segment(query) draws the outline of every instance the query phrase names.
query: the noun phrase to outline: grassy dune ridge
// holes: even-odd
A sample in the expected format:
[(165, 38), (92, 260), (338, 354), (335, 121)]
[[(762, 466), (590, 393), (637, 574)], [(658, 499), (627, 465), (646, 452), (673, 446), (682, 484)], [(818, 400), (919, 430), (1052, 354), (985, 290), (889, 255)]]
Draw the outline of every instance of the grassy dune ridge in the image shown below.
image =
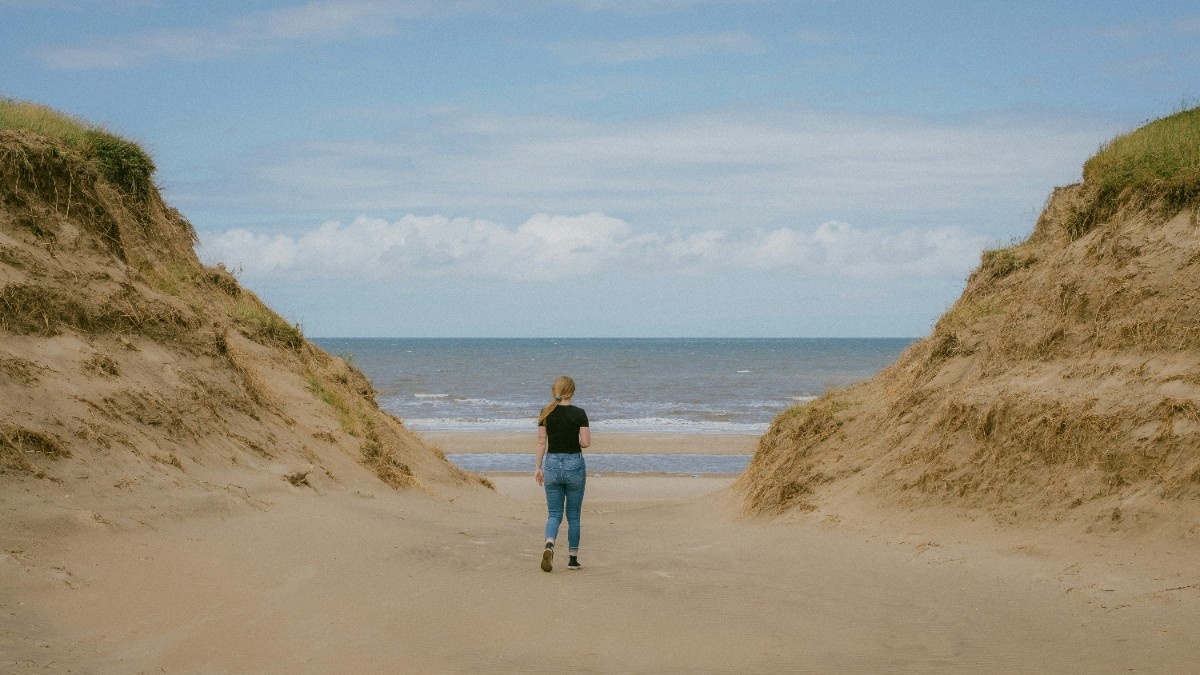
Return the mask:
[(1134, 131), (1112, 139), (1084, 164), (1082, 189), (1079, 202), (1066, 224), (1073, 237), (1078, 238), (1125, 208), (1142, 209), (1151, 208), (1161, 216), (1168, 216), (1200, 199), (1200, 107), (1193, 107), (1154, 121)]
[(138, 144), (98, 126), (75, 117), (38, 104), (0, 97), (0, 130), (23, 130), (40, 135), (79, 152), (91, 162), (97, 171), (115, 186), (136, 197), (145, 198), (154, 185), (152, 176), (156, 168), (151, 156)]

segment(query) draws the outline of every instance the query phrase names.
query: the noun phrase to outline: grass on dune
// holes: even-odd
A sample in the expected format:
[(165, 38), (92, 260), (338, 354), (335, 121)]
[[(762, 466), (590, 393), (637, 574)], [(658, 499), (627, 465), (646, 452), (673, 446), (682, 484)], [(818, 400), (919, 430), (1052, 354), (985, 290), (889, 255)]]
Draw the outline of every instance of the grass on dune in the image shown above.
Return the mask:
[(1200, 107), (1192, 107), (1154, 121), (1130, 133), (1117, 137), (1106, 144), (1084, 164), (1081, 200), (1066, 225), (1073, 238), (1081, 237), (1098, 224), (1107, 221), (1123, 208), (1153, 208), (1162, 215), (1168, 215), (1200, 201)]
[(0, 132), (8, 130), (21, 130), (31, 132), (62, 143), (84, 155), (102, 176), (125, 193), (138, 198), (146, 197), (153, 186), (152, 175), (156, 168), (148, 153), (136, 143), (74, 117), (35, 103), (0, 97)]

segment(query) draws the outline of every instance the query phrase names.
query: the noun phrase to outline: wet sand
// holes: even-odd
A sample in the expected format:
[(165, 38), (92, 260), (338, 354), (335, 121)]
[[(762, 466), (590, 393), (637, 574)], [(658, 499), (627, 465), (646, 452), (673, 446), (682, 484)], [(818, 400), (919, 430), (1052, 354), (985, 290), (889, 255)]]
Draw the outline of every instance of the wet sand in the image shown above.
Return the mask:
[[(617, 433), (592, 430), (592, 446), (585, 451), (590, 453), (637, 454), (753, 454), (758, 440), (758, 436), (713, 434), (702, 435), (680, 434)], [(447, 453), (503, 453), (507, 454), (536, 453), (536, 431), (527, 433), (487, 432), (420, 432), (422, 437)]]

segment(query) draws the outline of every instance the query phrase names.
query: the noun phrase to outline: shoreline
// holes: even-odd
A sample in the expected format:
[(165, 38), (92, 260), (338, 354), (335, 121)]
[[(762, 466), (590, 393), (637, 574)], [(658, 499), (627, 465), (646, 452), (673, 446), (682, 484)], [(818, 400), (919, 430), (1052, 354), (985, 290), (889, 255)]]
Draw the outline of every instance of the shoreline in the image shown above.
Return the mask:
[[(709, 474), (611, 473), (593, 474), (589, 471), (584, 510), (590, 515), (616, 508), (623, 509), (636, 508), (688, 499), (733, 499), (726, 493), (736, 480), (737, 474)], [(545, 490), (534, 482), (531, 473), (511, 473), (489, 472), (485, 474), (493, 484), (496, 494), (526, 504), (545, 505)]]
[[(593, 433), (592, 445), (584, 452), (598, 454), (680, 454), (753, 455), (760, 436), (741, 434), (681, 434), (626, 432)], [(490, 453), (501, 454), (536, 454), (536, 432), (490, 432), (415, 432), (427, 442), (448, 454)]]

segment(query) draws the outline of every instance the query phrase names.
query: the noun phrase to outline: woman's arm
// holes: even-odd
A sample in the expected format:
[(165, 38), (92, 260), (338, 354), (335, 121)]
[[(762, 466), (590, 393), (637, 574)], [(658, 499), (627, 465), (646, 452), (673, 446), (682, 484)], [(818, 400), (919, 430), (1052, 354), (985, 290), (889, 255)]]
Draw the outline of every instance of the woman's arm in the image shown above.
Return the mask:
[(590, 443), (590, 427), (580, 427), (579, 432), (579, 441), (581, 448), (585, 448), (589, 447)]
[(547, 432), (545, 426), (538, 426), (538, 446), (536, 458), (535, 481), (539, 486), (543, 485), (544, 478), (543, 469), (543, 461), (547, 448)]

